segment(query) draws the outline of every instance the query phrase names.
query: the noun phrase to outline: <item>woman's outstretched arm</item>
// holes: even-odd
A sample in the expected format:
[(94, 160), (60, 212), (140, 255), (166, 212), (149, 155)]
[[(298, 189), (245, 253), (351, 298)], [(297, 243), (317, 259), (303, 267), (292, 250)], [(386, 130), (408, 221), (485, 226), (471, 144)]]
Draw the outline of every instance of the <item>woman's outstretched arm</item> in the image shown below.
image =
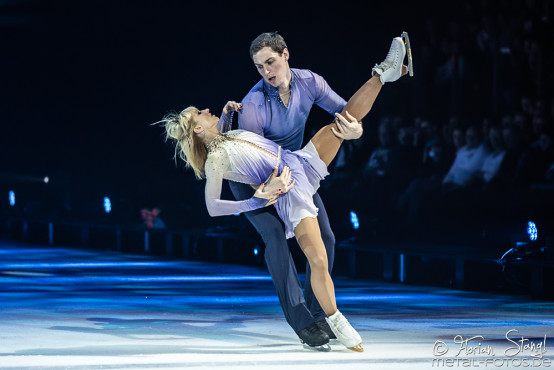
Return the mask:
[(245, 200), (239, 201), (222, 200), (221, 196), (224, 168), (227, 168), (226, 163), (227, 158), (225, 153), (221, 152), (210, 153), (205, 166), (206, 183), (205, 190), (205, 197), (208, 213), (213, 217), (227, 215), (231, 215), (250, 211), (274, 204), (281, 193), (279, 189), (275, 189), (266, 191), (263, 184), (259, 187), (251, 198)]

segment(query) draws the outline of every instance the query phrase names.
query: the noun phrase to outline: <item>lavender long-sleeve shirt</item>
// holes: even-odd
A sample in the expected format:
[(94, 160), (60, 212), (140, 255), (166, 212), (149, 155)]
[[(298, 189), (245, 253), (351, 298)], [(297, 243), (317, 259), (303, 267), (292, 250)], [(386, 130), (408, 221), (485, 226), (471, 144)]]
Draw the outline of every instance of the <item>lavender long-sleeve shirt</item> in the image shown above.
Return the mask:
[(306, 120), (314, 103), (333, 115), (341, 112), (346, 104), (346, 101), (333, 91), (322, 77), (307, 69), (291, 69), (291, 94), (287, 108), (282, 101), (277, 88), (273, 87), (264, 80), (259, 81), (244, 98), (242, 102), (243, 106), (238, 117), (239, 128), (256, 133), (273, 141), (284, 148), (293, 151), (301, 148), (303, 142)]

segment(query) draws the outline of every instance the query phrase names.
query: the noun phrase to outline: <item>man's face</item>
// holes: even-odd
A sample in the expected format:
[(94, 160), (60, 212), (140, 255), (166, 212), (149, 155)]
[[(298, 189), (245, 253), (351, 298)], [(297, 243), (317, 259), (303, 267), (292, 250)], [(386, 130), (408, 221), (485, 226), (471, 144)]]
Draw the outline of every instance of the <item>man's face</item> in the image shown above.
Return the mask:
[[(253, 55), (253, 61), (258, 72), (264, 79), (267, 82), (272, 86), (277, 88), (283, 85), (289, 82), (287, 79), (289, 68), (288, 61), (289, 53), (286, 47), (281, 55), (269, 47), (265, 47)], [(282, 86), (284, 88), (289, 86)]]

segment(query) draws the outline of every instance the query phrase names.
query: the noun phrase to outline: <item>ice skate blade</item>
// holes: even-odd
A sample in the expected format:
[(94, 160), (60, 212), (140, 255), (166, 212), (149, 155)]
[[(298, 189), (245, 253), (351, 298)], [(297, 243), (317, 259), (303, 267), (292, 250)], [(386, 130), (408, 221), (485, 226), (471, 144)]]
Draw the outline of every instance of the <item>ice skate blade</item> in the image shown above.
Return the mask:
[(346, 347), (349, 349), (353, 351), (360, 352), (364, 352), (364, 351), (363, 347), (359, 344), (353, 347)]
[(303, 347), (306, 349), (314, 351), (327, 352), (331, 351), (331, 348), (329, 344), (325, 344), (320, 346), (310, 346), (304, 343), (303, 342)]
[(403, 32), (401, 36), (405, 44), (408, 58), (408, 72), (411, 78), (414, 74), (413, 69), (413, 63), (411, 47), (410, 40), (407, 32)]

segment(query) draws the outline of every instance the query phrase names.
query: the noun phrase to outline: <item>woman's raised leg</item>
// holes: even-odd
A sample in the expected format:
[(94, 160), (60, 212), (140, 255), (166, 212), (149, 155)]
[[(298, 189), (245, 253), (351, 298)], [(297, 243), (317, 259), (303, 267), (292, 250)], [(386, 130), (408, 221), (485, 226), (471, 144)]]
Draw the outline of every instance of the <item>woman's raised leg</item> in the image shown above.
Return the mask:
[[(371, 109), (373, 104), (381, 89), (382, 85), (378, 75), (375, 75), (366, 82), (349, 100), (342, 113), (343, 117), (346, 111), (355, 118), (360, 121), (364, 118)], [(325, 126), (317, 132), (311, 140), (315, 147), (320, 157), (326, 165), (329, 165), (336, 155), (342, 143), (343, 139), (339, 138), (332, 132), (331, 128), (336, 126), (335, 122)]]
[[(385, 62), (381, 63), (379, 68), (373, 70), (378, 73), (389, 76), (383, 80), (379, 74), (376, 74), (371, 78), (350, 98), (341, 114), (344, 116), (346, 111), (360, 122), (371, 109), (374, 102), (382, 87), (383, 83), (396, 81), (400, 77), (407, 74), (408, 70), (403, 61), (406, 52), (404, 44), (400, 38), (394, 38)], [(335, 136), (331, 130), (334, 124), (323, 127), (312, 139), (312, 141), (317, 150), (320, 157), (327, 165), (334, 159), (342, 143), (342, 139)]]

